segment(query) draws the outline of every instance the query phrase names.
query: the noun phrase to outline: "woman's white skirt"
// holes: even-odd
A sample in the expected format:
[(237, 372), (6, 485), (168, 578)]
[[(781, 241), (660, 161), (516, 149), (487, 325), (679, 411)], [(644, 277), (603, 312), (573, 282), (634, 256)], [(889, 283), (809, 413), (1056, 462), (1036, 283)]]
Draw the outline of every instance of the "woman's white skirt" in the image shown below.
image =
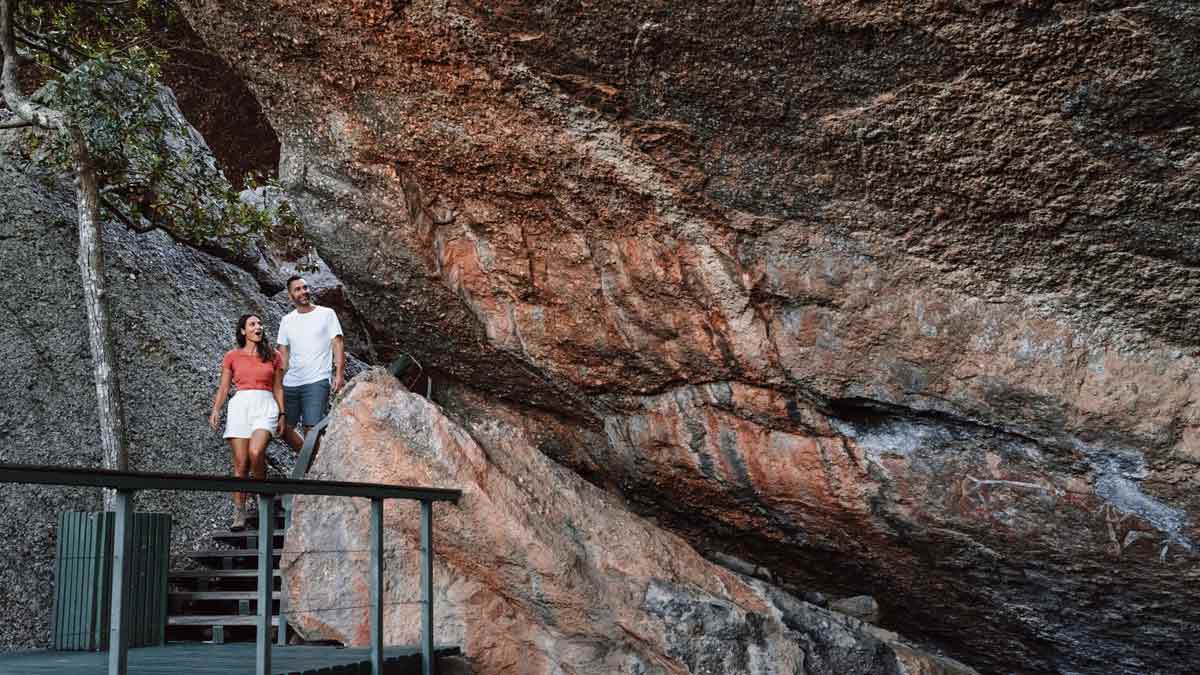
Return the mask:
[(237, 391), (228, 404), (227, 419), (224, 438), (250, 438), (254, 430), (263, 429), (274, 435), (280, 412), (272, 391), (261, 390)]

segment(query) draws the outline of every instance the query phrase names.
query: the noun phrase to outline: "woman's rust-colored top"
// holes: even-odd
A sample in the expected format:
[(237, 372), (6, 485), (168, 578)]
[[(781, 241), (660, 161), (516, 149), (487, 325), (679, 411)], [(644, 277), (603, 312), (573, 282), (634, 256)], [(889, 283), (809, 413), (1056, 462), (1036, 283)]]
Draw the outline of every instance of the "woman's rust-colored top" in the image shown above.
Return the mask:
[(264, 362), (257, 353), (247, 354), (239, 348), (228, 351), (224, 356), (222, 363), (222, 368), (230, 368), (233, 376), (233, 381), (239, 391), (258, 390), (273, 391), (275, 371), (283, 366), (280, 354), (274, 350), (272, 360)]

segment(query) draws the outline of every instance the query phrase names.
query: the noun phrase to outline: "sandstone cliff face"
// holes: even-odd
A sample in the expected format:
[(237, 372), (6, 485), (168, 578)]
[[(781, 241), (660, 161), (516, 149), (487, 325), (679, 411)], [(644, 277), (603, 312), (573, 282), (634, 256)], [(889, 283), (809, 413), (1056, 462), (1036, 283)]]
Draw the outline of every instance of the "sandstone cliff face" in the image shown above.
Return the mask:
[[(535, 449), (521, 415), (497, 405), (491, 418), (460, 427), (435, 404), (404, 389), (398, 381), (379, 368), (356, 379), (339, 404), (312, 476), (332, 480), (367, 480), (461, 488), (465, 494), (457, 505), (435, 504), (435, 635), (438, 642), (462, 645), (476, 672), (499, 674), (715, 673), (839, 675), (925, 672), (970, 675), (973, 669), (912, 649), (887, 632), (800, 601), (761, 582), (739, 576), (700, 557), (683, 540), (630, 513), (617, 498), (588, 483)], [(370, 513), (362, 500), (298, 497), (282, 564), (297, 627), (308, 635), (364, 644), (369, 636), (364, 580)], [(385, 643), (416, 644), (420, 635), (418, 573), (419, 519), (416, 505), (390, 501), (385, 508)]]
[(366, 317), (381, 357), (402, 348), (482, 394), (455, 402), (461, 420), (486, 414), (496, 396), (521, 409), (540, 449), (707, 550), (725, 551), (767, 566), (789, 585), (878, 596), (886, 625), (899, 625), (992, 672), (1177, 672), (1200, 660), (1196, 551), (1198, 435), (1195, 321), (1200, 79), (1195, 60), (1200, 13), (1192, 3), (1061, 2), (531, 3), (191, 0), (188, 18), (247, 78), (282, 140), (281, 172), (328, 260)]

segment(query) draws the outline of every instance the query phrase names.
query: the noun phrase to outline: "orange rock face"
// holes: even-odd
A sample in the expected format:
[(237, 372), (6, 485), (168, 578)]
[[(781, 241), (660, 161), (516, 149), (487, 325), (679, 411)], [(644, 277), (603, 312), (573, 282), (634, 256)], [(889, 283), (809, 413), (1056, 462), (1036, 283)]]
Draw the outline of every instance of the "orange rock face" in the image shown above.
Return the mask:
[(1200, 21), (1191, 3), (909, 2), (569, 2), (194, 0), (184, 7), (195, 28), (244, 73), (282, 141), (281, 177), (384, 357), (410, 351), (449, 384), (434, 396), (468, 426), (504, 405), (522, 418), (532, 445), (704, 551), (728, 553), (766, 567), (787, 587), (878, 598), (883, 620), (992, 672), (1178, 672), (1199, 661), (1196, 557), (1197, 377), (1197, 199), (1200, 145), (1194, 132), (1200, 79), (1192, 63)]
[[(917, 666), (948, 675), (969, 675), (974, 670), (910, 647), (893, 634), (793, 598), (757, 580), (739, 576), (702, 558), (683, 540), (630, 513), (617, 498), (591, 485), (535, 449), (520, 422), (499, 408), (494, 419), (464, 429), (435, 406), (378, 369), (358, 378), (340, 404), (312, 474), (323, 478), (457, 487), (465, 491), (458, 505), (435, 505), (435, 637), (440, 644), (460, 644), (477, 672), (498, 674), (583, 673), (900, 673)], [(306, 635), (364, 645), (369, 635), (365, 574), (368, 522), (365, 504), (331, 498), (298, 497), (282, 565), (287, 581), (294, 622)], [(416, 644), (420, 635), (418, 604), (419, 515), (415, 505), (389, 502), (385, 509), (385, 643)]]

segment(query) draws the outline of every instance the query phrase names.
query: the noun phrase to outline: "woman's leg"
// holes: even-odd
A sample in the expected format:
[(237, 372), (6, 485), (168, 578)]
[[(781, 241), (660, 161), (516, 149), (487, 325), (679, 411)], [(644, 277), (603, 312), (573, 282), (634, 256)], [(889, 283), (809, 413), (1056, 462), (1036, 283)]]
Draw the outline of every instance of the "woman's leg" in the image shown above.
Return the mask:
[[(251, 439), (243, 438), (228, 438), (232, 453), (232, 466), (234, 476), (240, 478), (248, 478), (251, 470), (249, 446)], [(236, 507), (240, 509), (244, 508), (246, 496), (245, 492), (235, 492), (232, 497)]]
[[(247, 477), (258, 480), (266, 479), (266, 448), (271, 438), (270, 432), (260, 429), (255, 429), (249, 441), (247, 455)], [(256, 497), (249, 507), (248, 512), (256, 510), (258, 505)]]
[(266, 478), (267, 458), (266, 449), (271, 439), (271, 432), (261, 429), (257, 429), (252, 432), (252, 436), (249, 440), (248, 455), (248, 464), (250, 471), (255, 479), (262, 480)]

